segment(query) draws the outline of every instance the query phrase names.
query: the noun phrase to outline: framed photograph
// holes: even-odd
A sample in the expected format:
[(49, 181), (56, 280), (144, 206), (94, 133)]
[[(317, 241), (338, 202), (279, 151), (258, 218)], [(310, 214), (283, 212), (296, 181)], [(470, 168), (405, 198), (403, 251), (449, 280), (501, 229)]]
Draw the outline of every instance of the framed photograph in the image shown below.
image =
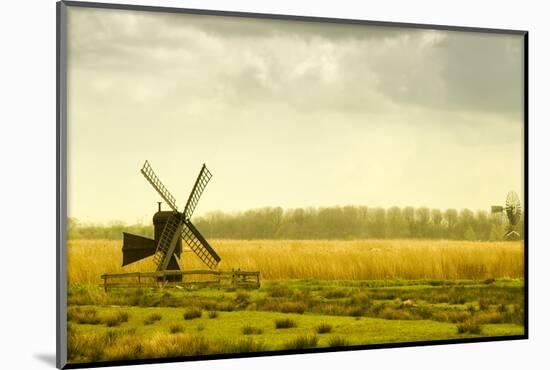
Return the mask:
[(57, 3), (58, 222), (57, 277), (57, 366), (63, 368), (150, 363), (520, 339), (528, 338), (527, 275), (528, 230), (527, 157), (527, 31), (185, 9), (64, 1)]

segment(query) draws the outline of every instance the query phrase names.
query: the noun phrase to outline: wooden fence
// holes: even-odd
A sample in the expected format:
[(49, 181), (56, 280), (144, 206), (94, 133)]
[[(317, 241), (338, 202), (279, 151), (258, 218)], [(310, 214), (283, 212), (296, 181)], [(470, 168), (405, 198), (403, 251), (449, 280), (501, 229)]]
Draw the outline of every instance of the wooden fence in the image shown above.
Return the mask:
[(146, 287), (162, 288), (169, 287), (181, 287), (202, 286), (225, 287), (260, 288), (260, 271), (250, 271), (232, 270), (228, 271), (206, 270), (189, 270), (185, 271), (136, 272), (111, 274), (102, 274), (103, 286), (106, 292), (109, 288), (122, 287), (129, 287), (133, 288)]

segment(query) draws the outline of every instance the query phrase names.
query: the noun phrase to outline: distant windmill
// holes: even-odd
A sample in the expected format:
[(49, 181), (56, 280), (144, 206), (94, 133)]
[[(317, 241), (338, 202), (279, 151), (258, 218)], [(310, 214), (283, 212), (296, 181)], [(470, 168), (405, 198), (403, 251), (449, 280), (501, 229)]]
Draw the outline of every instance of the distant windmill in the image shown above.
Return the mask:
[(504, 206), (491, 206), (491, 213), (505, 213), (508, 220), (508, 225), (504, 237), (507, 239), (518, 239), (520, 236), (516, 230), (516, 226), (520, 220), (522, 213), (522, 209), (520, 201), (518, 195), (514, 191), (510, 191), (507, 195), (506, 200)]

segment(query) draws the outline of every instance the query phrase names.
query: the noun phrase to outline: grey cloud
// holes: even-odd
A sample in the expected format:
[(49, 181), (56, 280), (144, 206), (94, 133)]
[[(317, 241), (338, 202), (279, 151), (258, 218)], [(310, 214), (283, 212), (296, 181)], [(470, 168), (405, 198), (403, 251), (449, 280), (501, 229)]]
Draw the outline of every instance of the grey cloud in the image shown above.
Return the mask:
[(154, 89), (166, 104), (182, 96), (209, 101), (214, 97), (221, 103), (237, 106), (278, 102), (293, 107), (297, 110), (358, 111), (374, 112), (381, 109), (399, 109), (399, 105), (411, 105), (444, 110), (493, 112), (518, 117), (521, 113), (522, 82), (521, 43), (520, 37), (484, 34), (336, 24), (247, 19), (242, 18), (102, 10), (72, 9), (70, 16), (71, 27), (70, 50), (77, 66), (99, 77), (113, 72), (134, 93), (132, 78), (124, 76), (133, 73), (143, 89)]

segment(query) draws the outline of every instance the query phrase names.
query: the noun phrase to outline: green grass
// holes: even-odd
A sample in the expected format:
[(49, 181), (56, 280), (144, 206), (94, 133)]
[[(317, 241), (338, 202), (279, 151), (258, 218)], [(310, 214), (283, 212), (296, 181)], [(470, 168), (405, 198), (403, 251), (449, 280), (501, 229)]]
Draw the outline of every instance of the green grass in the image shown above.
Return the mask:
[[(106, 294), (91, 286), (70, 287), (68, 300), (69, 348), (71, 362), (83, 362), (110, 359), (144, 358), (212, 353), (232, 353), (317, 347), (341, 347), (351, 345), (387, 343), (523, 334), (523, 283), (519, 280), (498, 279), (489, 283), (474, 281), (353, 281), (349, 282), (308, 280), (271, 283), (264, 283), (261, 289), (248, 291), (206, 289), (190, 291), (166, 290), (114, 290)], [(284, 307), (301, 307), (290, 310)], [(180, 345), (189, 346), (183, 350)]]
[(259, 335), (263, 333), (263, 329), (249, 325), (244, 325), (241, 330), (244, 335)]

